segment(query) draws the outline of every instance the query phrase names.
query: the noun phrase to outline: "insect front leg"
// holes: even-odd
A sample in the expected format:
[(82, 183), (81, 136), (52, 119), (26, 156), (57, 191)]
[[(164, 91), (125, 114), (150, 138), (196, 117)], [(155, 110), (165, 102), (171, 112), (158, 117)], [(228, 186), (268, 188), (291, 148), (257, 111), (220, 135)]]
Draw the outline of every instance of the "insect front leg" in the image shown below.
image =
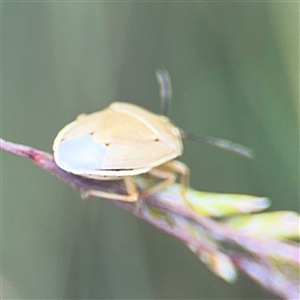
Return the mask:
[(159, 167), (152, 169), (146, 174), (156, 178), (162, 179), (162, 181), (147, 189), (142, 192), (142, 195), (145, 196), (167, 188), (171, 185), (176, 181), (176, 175), (175, 173), (160, 167)]
[(193, 209), (192, 205), (187, 197), (187, 189), (189, 185), (190, 173), (190, 171), (187, 165), (182, 162), (177, 160), (173, 160), (164, 164), (163, 167), (167, 168), (168, 169), (172, 172), (179, 174), (180, 176), (179, 182), (181, 186), (181, 195), (185, 203), (189, 208)]
[(153, 193), (160, 190), (166, 189), (176, 181), (176, 174), (180, 175), (179, 182), (181, 186), (181, 195), (185, 203), (189, 208), (193, 209), (191, 204), (187, 197), (187, 189), (189, 185), (190, 171), (188, 167), (182, 162), (175, 160), (166, 163), (149, 171), (149, 174), (157, 178), (163, 179), (163, 181), (157, 184), (143, 192), (143, 195)]
[(190, 171), (187, 165), (182, 162), (177, 160), (174, 160), (163, 164), (163, 166), (171, 171), (180, 175), (180, 179), (179, 181), (181, 185), (182, 189), (182, 191), (181, 192), (184, 197), (186, 197), (186, 192), (189, 185), (190, 173)]

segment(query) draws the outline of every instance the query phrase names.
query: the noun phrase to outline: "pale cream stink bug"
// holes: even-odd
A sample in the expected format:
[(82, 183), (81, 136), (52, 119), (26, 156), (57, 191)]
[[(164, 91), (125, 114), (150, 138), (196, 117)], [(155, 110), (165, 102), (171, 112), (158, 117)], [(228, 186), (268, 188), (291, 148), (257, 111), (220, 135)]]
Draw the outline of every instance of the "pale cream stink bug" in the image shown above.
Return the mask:
[(114, 102), (105, 109), (88, 115), (79, 115), (76, 120), (65, 126), (58, 134), (53, 142), (54, 159), (57, 165), (65, 171), (85, 177), (100, 180), (123, 180), (127, 191), (127, 195), (110, 193), (103, 191), (89, 191), (89, 194), (104, 198), (132, 202), (137, 201), (139, 196), (133, 176), (147, 173), (163, 180), (143, 193), (151, 193), (168, 186), (176, 180), (176, 174), (181, 175), (182, 193), (184, 198), (189, 179), (189, 169), (185, 164), (174, 159), (183, 153), (182, 138), (188, 138), (205, 142), (247, 156), (249, 150), (242, 146), (234, 144), (226, 140), (217, 139), (212, 137), (204, 137), (187, 134), (172, 123), (166, 115), (168, 110), (172, 92), (170, 79), (167, 71), (159, 69), (156, 73), (163, 105), (163, 115), (158, 115), (133, 104), (122, 102)]

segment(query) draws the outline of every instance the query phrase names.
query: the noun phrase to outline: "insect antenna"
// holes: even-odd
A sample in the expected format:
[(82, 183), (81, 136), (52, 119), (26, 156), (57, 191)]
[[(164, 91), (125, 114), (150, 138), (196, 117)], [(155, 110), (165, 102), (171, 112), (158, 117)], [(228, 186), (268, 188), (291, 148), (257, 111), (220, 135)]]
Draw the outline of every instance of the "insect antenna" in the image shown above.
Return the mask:
[[(224, 150), (229, 151), (244, 157), (250, 159), (254, 158), (254, 152), (250, 149), (244, 146), (225, 139), (217, 138), (207, 135), (200, 135), (192, 133), (188, 133), (180, 129), (181, 137), (190, 140), (204, 143), (220, 148)], [(162, 107), (162, 114), (168, 117), (169, 113), (172, 96), (172, 86), (170, 76), (166, 69), (157, 69), (155, 73), (157, 82), (159, 86), (159, 94), (161, 99)]]
[(170, 76), (167, 70), (165, 69), (157, 69), (155, 73), (156, 75), (156, 79), (159, 86), (159, 93), (161, 100), (162, 110), (162, 114), (166, 116), (170, 115), (169, 114), (170, 107), (172, 96), (172, 86)]
[(184, 138), (190, 140), (204, 143), (220, 148), (224, 150), (229, 151), (244, 157), (250, 159), (254, 158), (254, 152), (250, 149), (249, 148), (244, 146), (225, 139), (217, 138), (211, 136), (205, 135), (200, 135), (192, 133), (188, 133), (181, 130), (181, 134), (182, 138)]

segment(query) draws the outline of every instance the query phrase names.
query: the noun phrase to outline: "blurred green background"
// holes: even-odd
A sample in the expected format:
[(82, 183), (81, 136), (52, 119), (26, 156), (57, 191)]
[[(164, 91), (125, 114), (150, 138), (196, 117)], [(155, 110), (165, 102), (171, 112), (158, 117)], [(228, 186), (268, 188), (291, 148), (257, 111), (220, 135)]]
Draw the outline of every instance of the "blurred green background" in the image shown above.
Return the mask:
[[(1, 122), (2, 138), (26, 144), (51, 152), (52, 142), (57, 132), (79, 114), (102, 109), (115, 100), (132, 102), (160, 113), (160, 105), (154, 72), (157, 67), (167, 67), (172, 78), (174, 93), (171, 116), (175, 123), (189, 132), (204, 133), (233, 140), (250, 147), (256, 152), (256, 160), (248, 161), (232, 154), (208, 146), (186, 141), (182, 160), (191, 167), (191, 186), (200, 190), (230, 193), (242, 193), (270, 197), (273, 202), (272, 209), (299, 209), (299, 3), (273, 2), (244, 3), (240, 2), (165, 3), (127, 2), (69, 2), (2, 2), (2, 101)], [(2, 152), (1, 194), (2, 198), (2, 297), (8, 299), (105, 299), (273, 299), (242, 275), (236, 284), (230, 285), (211, 274), (184, 245), (115, 207), (110, 203), (94, 198), (82, 203), (78, 192), (38, 168), (27, 160)]]

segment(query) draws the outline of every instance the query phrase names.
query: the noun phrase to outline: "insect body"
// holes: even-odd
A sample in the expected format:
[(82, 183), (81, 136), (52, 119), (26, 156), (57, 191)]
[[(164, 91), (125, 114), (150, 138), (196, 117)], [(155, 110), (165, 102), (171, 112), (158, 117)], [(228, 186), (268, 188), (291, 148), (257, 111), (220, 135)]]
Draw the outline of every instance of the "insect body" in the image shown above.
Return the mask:
[(226, 150), (232, 151), (246, 157), (252, 157), (251, 150), (245, 147), (229, 141), (208, 136), (201, 136), (187, 133), (172, 124), (167, 116), (172, 93), (170, 77), (166, 70), (157, 70), (156, 75), (160, 90), (164, 115), (157, 115), (133, 104), (121, 102), (114, 102), (104, 110), (87, 115), (79, 115), (76, 120), (65, 126), (58, 134), (54, 141), (53, 148), (55, 161), (58, 166), (68, 172), (89, 178), (100, 180), (123, 180), (127, 190), (127, 195), (110, 193), (102, 191), (89, 191), (90, 194), (109, 199), (133, 202), (138, 200), (138, 194), (133, 176), (146, 173), (163, 180), (142, 193), (147, 194), (164, 188), (172, 184), (176, 179), (176, 174), (181, 175), (182, 197), (188, 206), (189, 202), (186, 198), (186, 190), (189, 179), (189, 169), (185, 164), (174, 159), (183, 153), (182, 138), (190, 139), (210, 144)]
[(175, 179), (174, 171), (183, 175), (183, 181), (187, 182), (188, 169), (183, 163), (172, 160), (182, 154), (183, 149), (180, 130), (165, 116), (155, 114), (133, 104), (118, 102), (114, 102), (104, 110), (87, 115), (79, 115), (76, 120), (65, 126), (58, 134), (54, 141), (53, 148), (55, 161), (59, 167), (71, 173), (90, 178), (104, 180), (124, 179), (128, 195), (124, 195), (95, 191), (91, 191), (90, 193), (101, 197), (127, 201), (136, 201), (138, 196), (132, 176), (149, 172), (151, 174), (165, 180), (148, 190), (149, 193), (172, 183)]

